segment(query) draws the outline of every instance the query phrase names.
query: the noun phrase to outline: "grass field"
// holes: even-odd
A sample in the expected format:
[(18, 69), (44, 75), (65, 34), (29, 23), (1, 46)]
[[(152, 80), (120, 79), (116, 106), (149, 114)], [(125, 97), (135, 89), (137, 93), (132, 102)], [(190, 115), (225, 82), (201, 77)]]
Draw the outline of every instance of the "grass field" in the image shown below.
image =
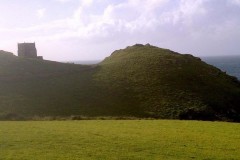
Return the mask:
[(154, 160), (160, 160), (161, 159), (168, 160), (180, 159), (184, 160), (189, 159), (196, 159), (209, 160), (216, 159), (229, 160), (240, 159), (240, 124), (235, 123), (213, 122), (187, 121), (163, 120), (91, 120), (87, 121), (48, 121), (4, 122), (0, 122), (0, 160), (57, 160), (66, 159), (73, 160), (77, 159), (84, 160), (96, 159), (103, 160), (107, 159), (111, 160), (118, 159), (131, 159), (143, 160), (147, 159)]

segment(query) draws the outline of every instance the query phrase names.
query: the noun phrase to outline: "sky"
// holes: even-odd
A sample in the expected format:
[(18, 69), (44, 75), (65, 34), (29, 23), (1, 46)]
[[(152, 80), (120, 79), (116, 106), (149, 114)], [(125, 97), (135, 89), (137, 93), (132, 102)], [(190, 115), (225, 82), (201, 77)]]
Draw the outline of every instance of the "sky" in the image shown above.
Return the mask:
[(182, 53), (187, 53), (196, 56), (239, 55), (240, 55), (240, 0), (0, 0), (0, 50), (10, 51), (17, 55), (17, 43), (28, 42), (35, 42), (39, 54), (48, 60), (63, 61), (92, 60), (101, 60), (108, 56), (115, 50), (124, 48), (139, 43), (144, 44), (149, 43), (158, 47), (165, 48)]

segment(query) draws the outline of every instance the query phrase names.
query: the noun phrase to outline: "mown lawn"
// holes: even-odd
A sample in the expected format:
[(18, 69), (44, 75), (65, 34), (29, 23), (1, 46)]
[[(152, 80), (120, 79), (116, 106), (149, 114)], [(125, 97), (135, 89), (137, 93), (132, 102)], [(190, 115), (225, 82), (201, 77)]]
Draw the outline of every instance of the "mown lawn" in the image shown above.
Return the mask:
[(84, 160), (98, 159), (101, 160), (130, 159), (143, 160), (147, 159), (152, 160), (197, 159), (207, 160), (218, 159), (227, 160), (240, 159), (240, 124), (234, 123), (212, 122), (165, 120), (90, 120), (86, 121), (43, 121), (9, 122), (0, 122), (0, 160), (73, 160), (77, 159)]

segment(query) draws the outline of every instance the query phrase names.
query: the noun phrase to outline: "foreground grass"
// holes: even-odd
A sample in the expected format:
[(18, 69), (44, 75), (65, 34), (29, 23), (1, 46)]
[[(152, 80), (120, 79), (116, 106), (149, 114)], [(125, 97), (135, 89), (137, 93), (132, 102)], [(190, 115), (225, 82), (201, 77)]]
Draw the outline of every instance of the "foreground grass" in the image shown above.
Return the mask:
[(162, 159), (166, 160), (181, 159), (203, 159), (207, 160), (214, 159), (240, 159), (240, 125), (235, 123), (211, 122), (154, 120), (134, 120), (130, 121), (126, 120), (121, 121), (107, 120), (103, 121), (99, 120), (92, 120), (88, 121), (62, 121), (8, 122), (0, 122), (0, 160), (42, 160), (46, 159), (53, 160), (70, 159), (68, 160), (81, 159), (85, 160), (96, 159), (107, 159), (111, 160), (118, 159), (135, 159), (140, 160), (151, 159)]

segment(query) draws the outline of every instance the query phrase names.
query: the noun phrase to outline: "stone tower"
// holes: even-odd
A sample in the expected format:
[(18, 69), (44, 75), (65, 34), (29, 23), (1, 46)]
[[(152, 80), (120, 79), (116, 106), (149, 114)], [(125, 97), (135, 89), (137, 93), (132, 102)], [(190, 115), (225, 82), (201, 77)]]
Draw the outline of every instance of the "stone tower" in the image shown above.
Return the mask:
[(31, 58), (38, 58), (37, 53), (37, 52), (36, 48), (35, 43), (18, 43), (18, 56), (22, 57)]

